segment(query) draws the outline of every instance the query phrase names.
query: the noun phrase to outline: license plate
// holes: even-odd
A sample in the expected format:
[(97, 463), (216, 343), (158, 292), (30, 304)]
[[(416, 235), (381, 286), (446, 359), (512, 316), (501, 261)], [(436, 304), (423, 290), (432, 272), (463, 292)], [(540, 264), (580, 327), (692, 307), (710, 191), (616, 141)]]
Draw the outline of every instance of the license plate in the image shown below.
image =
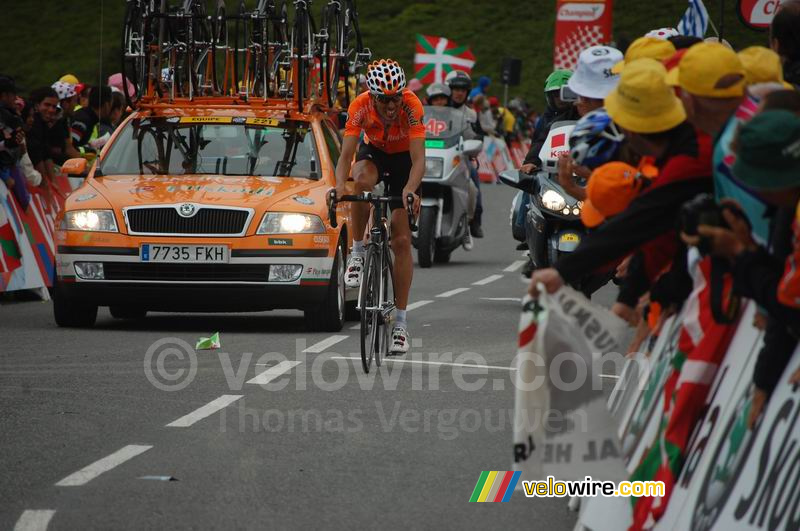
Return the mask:
[(570, 243), (574, 242), (576, 243), (580, 242), (580, 238), (577, 234), (571, 233), (567, 233), (562, 235), (561, 234), (559, 241), (561, 243)]
[(175, 245), (153, 244), (142, 244), (140, 247), (140, 262), (147, 262), (199, 263), (227, 263), (229, 260), (229, 247), (224, 245)]

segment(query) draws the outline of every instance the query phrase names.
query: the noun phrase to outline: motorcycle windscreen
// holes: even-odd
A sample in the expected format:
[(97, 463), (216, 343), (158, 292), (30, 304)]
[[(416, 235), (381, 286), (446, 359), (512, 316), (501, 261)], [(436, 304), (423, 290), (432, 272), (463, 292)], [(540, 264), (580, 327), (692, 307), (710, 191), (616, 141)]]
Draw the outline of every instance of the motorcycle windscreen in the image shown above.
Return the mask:
[(426, 132), (426, 148), (431, 149), (447, 149), (457, 144), (463, 132), (470, 126), (463, 111), (449, 107), (435, 106), (424, 106), (424, 121)]

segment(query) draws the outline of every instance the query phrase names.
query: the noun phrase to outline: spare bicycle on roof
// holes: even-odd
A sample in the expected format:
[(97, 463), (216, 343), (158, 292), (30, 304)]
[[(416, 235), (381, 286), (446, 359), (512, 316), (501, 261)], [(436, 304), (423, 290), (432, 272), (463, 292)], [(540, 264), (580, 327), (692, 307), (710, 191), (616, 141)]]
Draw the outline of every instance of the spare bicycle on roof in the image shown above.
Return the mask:
[[(363, 44), (359, 28), (355, 0), (329, 0), (320, 10), (320, 25), (315, 24), (312, 0), (262, 0), (247, 2), (241, 0), (232, 8), (223, 0), (127, 0), (122, 48), (122, 74), (125, 87), (129, 82), (134, 86), (133, 94), (125, 94), (130, 106), (140, 103), (163, 103), (225, 97), (250, 103), (282, 100), (283, 106), (293, 102), (301, 113), (309, 103), (331, 107), (335, 104), (338, 85), (343, 80), (345, 88), (370, 59), (371, 53)], [(349, 90), (345, 90), (345, 105), (349, 105)]]

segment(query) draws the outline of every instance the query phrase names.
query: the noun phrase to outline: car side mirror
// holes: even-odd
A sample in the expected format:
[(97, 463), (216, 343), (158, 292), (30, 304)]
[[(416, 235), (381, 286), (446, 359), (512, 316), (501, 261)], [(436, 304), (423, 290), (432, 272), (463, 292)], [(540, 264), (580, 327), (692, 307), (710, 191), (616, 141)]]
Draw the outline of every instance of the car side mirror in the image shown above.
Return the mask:
[(500, 173), (499, 176), (500, 181), (507, 185), (526, 192), (531, 192), (535, 179), (533, 175), (524, 173), (517, 170), (505, 170)]
[(88, 175), (88, 161), (84, 158), (72, 158), (65, 161), (61, 168), (62, 172), (69, 176), (86, 178)]
[(475, 157), (482, 151), (483, 147), (482, 141), (473, 139), (471, 140), (465, 140), (463, 143), (463, 149), (462, 151), (465, 156), (471, 158)]

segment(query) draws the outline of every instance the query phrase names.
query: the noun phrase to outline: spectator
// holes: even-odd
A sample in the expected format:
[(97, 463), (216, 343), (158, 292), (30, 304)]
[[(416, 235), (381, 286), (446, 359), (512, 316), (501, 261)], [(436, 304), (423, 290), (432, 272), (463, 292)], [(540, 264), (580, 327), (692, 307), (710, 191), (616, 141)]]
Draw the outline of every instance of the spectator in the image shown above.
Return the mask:
[[(28, 182), (31, 186), (39, 186), (42, 182), (42, 175), (34, 168), (26, 148), (20, 163), (22, 171)], [(34, 108), (32, 102), (23, 100), (24, 104), (21, 111), (22, 125), (25, 136), (30, 131), (34, 123)]]
[(497, 136), (497, 123), (492, 114), (487, 98), (482, 95), (477, 95), (472, 102), (473, 107), (478, 117), (478, 122), (483, 133), (490, 136)]
[(112, 91), (110, 87), (105, 86), (101, 87), (92, 87), (89, 97), (89, 106), (81, 109), (75, 113), (71, 129), (71, 134), (74, 146), (83, 152), (94, 152), (98, 149), (97, 145), (93, 146), (89, 142), (96, 140), (100, 136), (98, 127), (101, 119), (107, 120), (111, 113), (112, 99)]
[[(737, 54), (743, 66), (748, 85), (773, 82), (783, 84), (784, 82), (781, 61), (779, 56), (774, 51), (762, 46), (751, 46), (741, 51)], [(787, 88), (791, 88), (790, 84)]]
[(567, 85), (578, 97), (575, 105), (580, 116), (603, 106), (603, 100), (614, 88), (619, 80), (619, 74), (615, 74), (612, 70), (615, 65), (623, 60), (623, 55), (619, 50), (606, 46), (591, 46), (580, 53), (574, 75), (569, 78)]
[(651, 37), (640, 37), (633, 42), (625, 52), (624, 59), (612, 67), (611, 72), (616, 74), (620, 74), (625, 65), (637, 59), (648, 57), (661, 61), (663, 61), (671, 57), (675, 54), (676, 50), (673, 44), (669, 41)]
[(18, 113), (16, 104), (17, 90), (14, 79), (8, 76), (0, 75), (0, 180), (14, 193), (22, 207), (26, 208), (29, 201), (29, 197), (24, 180), (17, 169), (25, 148), (22, 120)]
[(81, 153), (72, 145), (72, 141), (70, 133), (70, 127), (73, 114), (78, 101), (78, 95), (75, 85), (60, 81), (56, 81), (51, 87), (55, 90), (58, 95), (62, 113), (48, 131), (49, 144), (51, 151), (51, 155), (55, 164), (62, 165), (67, 159), (80, 157)]
[(800, 30), (800, 0), (786, 0), (780, 4), (771, 24), (769, 33), (770, 47), (780, 56), (783, 63), (783, 75), (786, 81), (796, 86), (800, 86)]
[(481, 76), (478, 81), (478, 86), (472, 89), (469, 94), (468, 99), (470, 101), (474, 101), (475, 98), (480, 95), (486, 96), (488, 88), (492, 80), (487, 76)]
[[(676, 264), (685, 264), (684, 249), (678, 245), (674, 230), (676, 216), (682, 204), (699, 193), (710, 191), (710, 138), (699, 134), (686, 120), (686, 114), (679, 100), (666, 82), (666, 69), (654, 59), (645, 58), (633, 62), (624, 69), (619, 84), (605, 99), (606, 110), (617, 125), (622, 128), (630, 147), (640, 155), (654, 157), (658, 175), (644, 192), (632, 200), (627, 209), (602, 224), (593, 232), (588, 234), (574, 252), (559, 259), (554, 268), (536, 271), (531, 278), (530, 291), (535, 294), (537, 283), (542, 282), (550, 293), (566, 282), (574, 283), (634, 253), (641, 279), (637, 290), (629, 290), (612, 310), (627, 320), (631, 320), (639, 298), (675, 257)], [(677, 271), (673, 278), (682, 280), (675, 289), (668, 291), (680, 302), (692, 287), (686, 285), (686, 276)]]
[(451, 90), (445, 83), (433, 83), (426, 88), (427, 100), (427, 105), (438, 106), (447, 106), (449, 102), (451, 94)]
[[(800, 227), (797, 215), (800, 198), (800, 116), (785, 110), (768, 110), (759, 114), (743, 126), (737, 140), (738, 150), (734, 171), (735, 176), (778, 210), (772, 220), (769, 250), (754, 241), (746, 221), (728, 211), (723, 212), (729, 228), (700, 226), (698, 232), (709, 240), (712, 253), (729, 259), (733, 263), (734, 289), (738, 294), (752, 299), (768, 312), (768, 317), (763, 346), (758, 356), (753, 376), (755, 389), (749, 423), (753, 426), (796, 348), (800, 331), (800, 300), (796, 297), (800, 290), (800, 279), (797, 274), (796, 261), (800, 253)], [(791, 230), (793, 220), (795, 229), (794, 237)]]
[(26, 145), (33, 166), (42, 176), (45, 183), (53, 183), (55, 172), (51, 152), (51, 144), (52, 138), (49, 133), (50, 128), (54, 125), (57, 119), (58, 94), (50, 87), (44, 87), (31, 92), (31, 98), (34, 108), (34, 119), (30, 130), (26, 134)]
[(496, 131), (501, 134), (507, 143), (510, 144), (513, 139), (513, 135), (515, 123), (515, 119), (512, 113), (507, 109), (499, 105), (499, 98), (492, 96), (489, 99), (489, 104), (493, 119), (497, 125), (496, 126)]
[(680, 50), (687, 49), (694, 45), (703, 41), (701, 38), (692, 36), (679, 35), (675, 35), (668, 38), (667, 40), (672, 43), (676, 50)]
[(123, 118), (123, 114), (126, 107), (125, 97), (121, 91), (112, 89), (112, 100), (110, 113), (107, 119), (101, 119), (98, 126), (98, 133), (99, 137), (110, 136), (121, 122)]

